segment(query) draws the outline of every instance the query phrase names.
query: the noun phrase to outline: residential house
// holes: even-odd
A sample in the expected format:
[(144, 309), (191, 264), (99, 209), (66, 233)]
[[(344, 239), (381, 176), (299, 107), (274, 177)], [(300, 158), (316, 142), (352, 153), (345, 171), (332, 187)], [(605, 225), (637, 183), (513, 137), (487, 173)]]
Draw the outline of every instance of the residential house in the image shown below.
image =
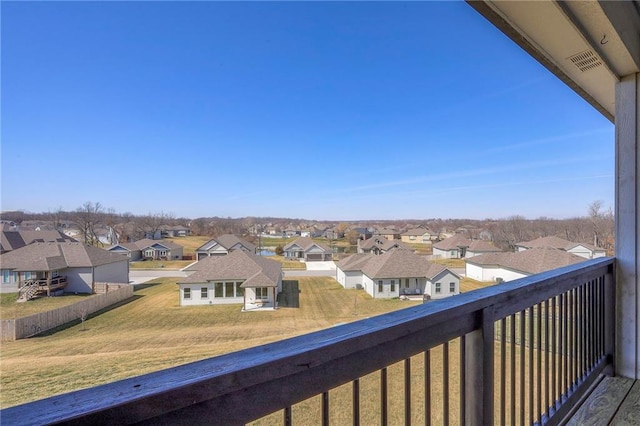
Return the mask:
[(265, 258), (243, 250), (235, 250), (225, 256), (218, 256), (206, 257), (185, 269), (190, 275), (178, 282), (180, 290), (180, 305), (208, 305), (241, 303), (244, 311), (260, 308), (277, 309), (277, 296), (282, 290), (282, 266), (281, 262)]
[(160, 228), (161, 234), (161, 238), (166, 238), (185, 237), (190, 235), (190, 229), (182, 225), (162, 225)]
[(196, 260), (200, 260), (206, 257), (215, 256), (221, 256), (226, 255), (233, 251), (240, 250), (255, 254), (257, 249), (255, 245), (244, 240), (232, 234), (225, 234), (210, 240), (201, 246), (196, 251)]
[(447, 259), (459, 259), (471, 257), (486, 253), (498, 252), (502, 251), (489, 242), (480, 240), (473, 240), (468, 238), (463, 234), (456, 234), (451, 237), (438, 242), (433, 245), (433, 255), (440, 258)]
[(332, 250), (328, 247), (322, 244), (313, 241), (311, 238), (301, 237), (284, 246), (283, 251), (286, 259), (296, 259), (304, 262), (319, 261), (331, 261), (333, 258)]
[(370, 238), (373, 236), (373, 232), (370, 229), (362, 227), (354, 227), (349, 230), (349, 232), (357, 232), (358, 234), (358, 239), (365, 240)]
[(326, 229), (325, 229), (323, 234), (322, 237), (329, 240), (342, 239), (345, 235), (346, 234), (335, 227), (330, 227)]
[(401, 236), (400, 231), (394, 228), (379, 228), (381, 229), (377, 229), (374, 233), (374, 236), (378, 235), (384, 237), (389, 240), (400, 240)]
[(363, 253), (367, 254), (369, 253), (377, 255), (383, 254), (390, 250), (398, 248), (413, 251), (413, 249), (408, 245), (399, 240), (391, 240), (379, 235), (375, 235), (368, 239), (364, 240), (357, 239), (357, 253)]
[(70, 237), (59, 231), (51, 230), (42, 230), (38, 231), (34, 230), (22, 230), (18, 231), (2, 231), (0, 234), (0, 254), (15, 250), (35, 242), (76, 242), (74, 238)]
[(162, 260), (182, 260), (183, 256), (183, 247), (169, 240), (162, 240), (142, 239), (132, 243), (125, 243), (117, 244), (108, 248), (107, 251), (123, 255), (132, 261), (145, 259)]
[(382, 255), (366, 254), (356, 254), (339, 261), (336, 265), (336, 279), (344, 288), (362, 288), (374, 298), (390, 298), (413, 295), (419, 295), (426, 299), (438, 299), (458, 294), (460, 291), (459, 287), (460, 277), (442, 265), (427, 261), (424, 257), (407, 250), (392, 250)]
[(606, 256), (606, 251), (605, 249), (582, 243), (576, 243), (554, 236), (547, 236), (532, 240), (532, 241), (516, 243), (515, 246), (517, 251), (524, 251), (532, 248), (543, 247), (550, 247), (565, 251), (587, 259), (597, 258)]
[(408, 230), (401, 234), (401, 241), (407, 243), (424, 244), (431, 245), (434, 241), (438, 241), (438, 233), (431, 230), (431, 229), (424, 227), (416, 227)]
[(12, 284), (21, 287), (28, 284), (37, 284), (50, 295), (52, 290), (61, 290), (74, 293), (93, 293), (93, 283), (129, 283), (129, 267), (127, 259), (120, 255), (82, 243), (64, 241), (66, 242), (36, 242), (0, 255), (0, 264), (2, 279), (2, 285)]
[(467, 277), (478, 281), (493, 282), (509, 281), (520, 278), (585, 261), (584, 258), (560, 249), (549, 247), (537, 247), (519, 252), (486, 253), (466, 259), (465, 273)]

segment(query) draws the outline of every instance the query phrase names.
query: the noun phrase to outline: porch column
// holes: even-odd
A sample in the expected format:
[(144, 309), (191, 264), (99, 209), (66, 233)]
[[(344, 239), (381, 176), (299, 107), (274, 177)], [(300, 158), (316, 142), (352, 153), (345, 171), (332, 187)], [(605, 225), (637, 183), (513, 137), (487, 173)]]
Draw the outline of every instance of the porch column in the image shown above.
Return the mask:
[(640, 307), (640, 289), (638, 284), (640, 263), (640, 216), (638, 209), (640, 198), (639, 174), (640, 168), (640, 72), (623, 77), (616, 87), (616, 106), (615, 123), (616, 145), (616, 173), (615, 184), (616, 206), (615, 210), (616, 232), (616, 349), (615, 370), (616, 374), (635, 379), (640, 379), (640, 329), (639, 325)]

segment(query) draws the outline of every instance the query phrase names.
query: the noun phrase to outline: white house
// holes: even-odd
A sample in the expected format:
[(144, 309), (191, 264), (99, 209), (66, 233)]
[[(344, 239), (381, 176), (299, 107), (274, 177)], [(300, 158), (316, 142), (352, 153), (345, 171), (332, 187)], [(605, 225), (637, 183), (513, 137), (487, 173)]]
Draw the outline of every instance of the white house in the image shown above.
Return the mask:
[(531, 241), (516, 243), (515, 246), (517, 251), (524, 251), (532, 248), (543, 247), (550, 247), (565, 251), (587, 259), (597, 258), (606, 256), (606, 250), (598, 247), (583, 243), (576, 243), (554, 236), (548, 236), (535, 239)]
[(336, 279), (344, 288), (362, 288), (374, 298), (391, 298), (403, 296), (420, 295), (427, 299), (437, 299), (459, 294), (460, 290), (459, 285), (460, 277), (442, 265), (429, 262), (423, 257), (407, 250), (397, 249), (380, 255), (368, 254), (356, 254), (337, 262)]
[(190, 275), (178, 282), (180, 289), (180, 306), (194, 305), (242, 304), (245, 311), (261, 308), (277, 309), (277, 296), (282, 290), (282, 266), (280, 262), (269, 259), (241, 250), (236, 250), (225, 256), (218, 256), (206, 257), (185, 269)]
[(502, 281), (510, 281), (516, 279), (581, 262), (586, 259), (574, 254), (554, 248), (546, 247), (538, 247), (519, 252), (511, 252), (489, 253), (466, 259), (465, 275), (469, 278), (479, 281), (491, 282)]
[(107, 248), (107, 251), (120, 254), (127, 257), (129, 260), (134, 261), (143, 259), (168, 260), (181, 260), (183, 256), (183, 247), (169, 240), (162, 240), (142, 239), (132, 243), (120, 243)]

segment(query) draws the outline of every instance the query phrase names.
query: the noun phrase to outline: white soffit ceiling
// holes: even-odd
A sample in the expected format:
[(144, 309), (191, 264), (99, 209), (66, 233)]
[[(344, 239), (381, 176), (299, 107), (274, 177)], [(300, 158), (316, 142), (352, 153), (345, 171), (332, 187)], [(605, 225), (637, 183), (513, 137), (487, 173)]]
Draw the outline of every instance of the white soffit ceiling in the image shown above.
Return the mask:
[[(486, 3), (536, 50), (587, 94), (605, 111), (612, 117), (615, 115), (615, 84), (619, 79), (610, 67), (611, 62), (600, 57), (601, 53), (586, 36), (595, 39), (602, 30), (596, 30), (592, 22), (582, 28), (583, 22), (576, 24), (567, 13), (579, 16), (591, 14), (605, 21), (608, 26), (604, 31), (611, 33), (608, 37), (611, 49), (623, 49), (622, 44), (615, 31), (609, 31), (612, 27), (596, 1), (586, 7), (574, 7), (568, 2), (561, 7), (554, 1), (491, 1)], [(580, 30), (590, 32), (583, 35)]]

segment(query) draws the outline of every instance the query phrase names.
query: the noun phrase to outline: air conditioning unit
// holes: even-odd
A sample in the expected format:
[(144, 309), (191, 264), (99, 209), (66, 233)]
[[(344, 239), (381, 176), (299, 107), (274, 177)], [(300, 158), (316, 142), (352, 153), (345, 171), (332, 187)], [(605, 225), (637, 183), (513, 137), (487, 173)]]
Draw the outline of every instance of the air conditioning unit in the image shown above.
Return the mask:
[(501, 277), (495, 277), (496, 284), (497, 283), (503, 283), (504, 281), (505, 280)]

